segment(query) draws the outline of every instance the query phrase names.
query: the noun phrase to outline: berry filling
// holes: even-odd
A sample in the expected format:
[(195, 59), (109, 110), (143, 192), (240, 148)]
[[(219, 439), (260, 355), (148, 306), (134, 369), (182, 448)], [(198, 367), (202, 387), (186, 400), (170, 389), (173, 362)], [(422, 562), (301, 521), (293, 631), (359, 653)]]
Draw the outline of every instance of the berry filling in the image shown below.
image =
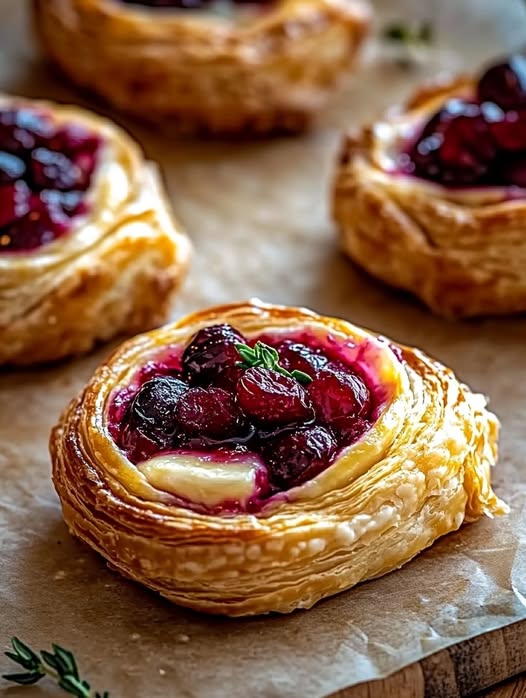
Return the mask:
[(68, 233), (74, 218), (87, 212), (85, 194), (90, 185), (100, 145), (100, 138), (83, 127), (75, 124), (60, 126), (55, 124), (50, 114), (41, 109), (25, 107), (4, 108), (0, 112), (0, 252), (30, 251)]
[[(156, 362), (151, 360), (137, 373), (129, 386), (116, 392), (110, 407), (109, 426), (111, 435), (130, 461), (151, 477), (156, 463), (156, 482), (172, 482), (167, 473), (177, 471), (176, 496), (189, 488), (180, 462), (191, 462), (195, 472), (195, 459), (207, 459), (206, 468), (201, 464), (196, 472), (203, 480), (197, 489), (201, 494), (208, 485), (211, 453), (222, 474), (233, 462), (237, 468), (249, 462), (254, 488), (244, 501), (234, 501), (226, 495), (218, 511), (258, 511), (272, 496), (305, 483), (332, 464), (339, 451), (363, 437), (377, 418), (385, 396), (361, 364), (348, 360), (343, 343), (322, 339), (308, 332), (284, 339), (282, 335), (264, 335), (248, 340), (229, 324), (205, 327), (194, 336), (186, 347), (179, 347)], [(192, 507), (200, 503), (192, 501), (182, 503)]]
[(220, 11), (229, 5), (240, 5), (244, 6), (251, 5), (261, 5), (268, 4), (273, 0), (121, 0), (128, 4), (141, 5), (156, 8), (171, 8), (187, 10), (192, 10), (211, 9)]
[(519, 54), (488, 68), (479, 78), (472, 98), (456, 98), (448, 100), (427, 122), (401, 155), (400, 168), (404, 174), (410, 174), (448, 186), (509, 186), (526, 187), (526, 56)]

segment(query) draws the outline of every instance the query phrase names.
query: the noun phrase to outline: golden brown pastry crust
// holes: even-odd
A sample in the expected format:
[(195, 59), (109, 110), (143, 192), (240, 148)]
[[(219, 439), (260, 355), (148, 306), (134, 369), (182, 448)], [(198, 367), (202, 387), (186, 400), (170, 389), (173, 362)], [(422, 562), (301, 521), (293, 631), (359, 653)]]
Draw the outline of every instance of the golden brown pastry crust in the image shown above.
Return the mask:
[(183, 12), (127, 5), (116, 0), (33, 0), (36, 29), (46, 52), (75, 83), (98, 94), (117, 108), (153, 122), (162, 122), (172, 131), (232, 134), (243, 132), (262, 133), (299, 130), (305, 127), (313, 114), (323, 105), (349, 67), (367, 29), (369, 12), (360, 0), (280, 0), (260, 18), (241, 23), (212, 16), (197, 16)]
[(0, 104), (39, 105), (51, 113), (57, 122), (74, 122), (82, 124), (102, 137), (101, 156), (88, 194), (90, 211), (78, 221), (67, 235), (28, 253), (0, 254), (0, 364), (23, 365), (54, 360), (88, 351), (97, 342), (122, 334), (131, 334), (157, 326), (166, 320), (174, 294), (184, 277), (189, 262), (190, 244), (172, 216), (155, 167), (145, 161), (138, 147), (127, 134), (109, 121), (77, 108), (2, 96)]
[(451, 317), (462, 317), (520, 312), (526, 310), (526, 273), (523, 268), (526, 252), (526, 199), (508, 199), (505, 189), (496, 187), (474, 188), (470, 190), (450, 189), (419, 178), (390, 174), (383, 169), (393, 163), (391, 157), (402, 138), (428, 119), (448, 98), (473, 95), (474, 83), (468, 76), (453, 80), (427, 86), (418, 92), (406, 107), (378, 122), (346, 137), (334, 183), (333, 204), (334, 217), (339, 226), (342, 246), (353, 260), (377, 278), (415, 294), (436, 313)]
[[(458, 529), (463, 522), (507, 511), (491, 490), (489, 467), (495, 463), (498, 421), (485, 407), (485, 399), (458, 382), (452, 372), (416, 349), (401, 347), (403, 362), (398, 360), (391, 345), (344, 321), (318, 316), (304, 309), (265, 305), (255, 302), (208, 309), (125, 343), (99, 368), (81, 395), (70, 403), (52, 433), (50, 442), (54, 482), (62, 504), (64, 518), (73, 533), (103, 555), (113, 568), (155, 590), (172, 601), (201, 611), (237, 616), (307, 608), (323, 598), (400, 567), (443, 534)], [(170, 494), (154, 489), (117, 448), (108, 433), (107, 408), (115, 387), (124, 387), (141, 364), (167, 344), (183, 343), (202, 326), (227, 321), (250, 336), (266, 330), (293, 330), (308, 327), (317, 333), (355, 339), (359, 346), (369, 346), (371, 360), (386, 391), (387, 402), (373, 428), (320, 475), (288, 493), (288, 501), (274, 501), (258, 515), (239, 514), (226, 517), (203, 515), (175, 505)]]

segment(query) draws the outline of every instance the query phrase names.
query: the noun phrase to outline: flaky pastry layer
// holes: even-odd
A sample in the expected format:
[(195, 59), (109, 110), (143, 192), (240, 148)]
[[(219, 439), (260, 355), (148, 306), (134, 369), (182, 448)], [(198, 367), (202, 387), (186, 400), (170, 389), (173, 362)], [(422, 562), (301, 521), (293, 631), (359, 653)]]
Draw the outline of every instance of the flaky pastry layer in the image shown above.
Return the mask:
[[(103, 555), (113, 568), (155, 590), (173, 602), (204, 612), (239, 616), (308, 608), (319, 600), (400, 567), (441, 536), (460, 527), (463, 522), (506, 512), (506, 507), (492, 492), (489, 472), (496, 459), (498, 421), (485, 407), (485, 399), (458, 382), (452, 372), (416, 349), (394, 346), (347, 322), (317, 315), (304, 309), (265, 305), (255, 302), (208, 309), (125, 343), (99, 368), (81, 395), (70, 403), (52, 433), (50, 442), (54, 483), (62, 504), (64, 518), (73, 533)], [(108, 432), (108, 408), (115, 390), (127, 385), (138, 368), (167, 344), (180, 344), (205, 325), (228, 321), (250, 337), (269, 331), (293, 331), (305, 328), (365, 347), (386, 398), (377, 422), (362, 439), (342, 451), (332, 465), (312, 480), (287, 492), (287, 497), (272, 501), (260, 513), (212, 517), (176, 505), (171, 494), (154, 489), (116, 446)]]
[(366, 32), (370, 13), (360, 0), (282, 0), (254, 19), (243, 22), (198, 12), (141, 7), (114, 0), (33, 0), (35, 26), (45, 51), (75, 83), (96, 93), (118, 108), (153, 122), (162, 122), (172, 131), (206, 131), (225, 134), (243, 132), (295, 131), (305, 127), (313, 114), (324, 104), (336, 85), (348, 70)]
[(1, 96), (0, 105), (12, 104), (43, 107), (59, 123), (78, 123), (98, 134), (102, 140), (100, 155), (86, 198), (89, 205), (88, 214), (73, 220), (73, 227), (66, 235), (30, 252), (0, 253), (0, 364), (22, 365), (54, 360), (88, 351), (97, 342), (122, 334), (132, 334), (157, 326), (166, 320), (174, 294), (185, 275), (189, 260), (190, 243), (171, 214), (155, 166), (145, 161), (139, 148), (129, 136), (111, 122), (78, 108)]
[(511, 197), (508, 189), (496, 187), (478, 187), (467, 189), (448, 188), (422, 179), (393, 172), (397, 150), (450, 98), (473, 96), (475, 87), (471, 78), (461, 78), (428, 86), (420, 90), (402, 110), (345, 138), (333, 188), (333, 212), (340, 231), (342, 246), (352, 259), (374, 276), (385, 282), (415, 294), (435, 312), (448, 317), (463, 317), (521, 312), (526, 310), (526, 198)]

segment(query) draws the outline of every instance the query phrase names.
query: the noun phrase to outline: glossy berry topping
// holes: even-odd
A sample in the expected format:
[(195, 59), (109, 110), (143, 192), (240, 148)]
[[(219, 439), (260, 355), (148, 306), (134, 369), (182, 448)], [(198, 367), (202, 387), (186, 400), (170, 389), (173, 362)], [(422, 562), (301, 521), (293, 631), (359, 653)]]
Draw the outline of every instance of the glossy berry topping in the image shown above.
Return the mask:
[(509, 110), (526, 107), (526, 56), (518, 54), (512, 56), (507, 60), (488, 68), (478, 81), (477, 90), (477, 97), (479, 102), (493, 102), (505, 110)]
[(24, 160), (14, 155), (4, 151), (0, 151), (0, 184), (4, 184), (13, 183), (23, 178), (27, 169)]
[(346, 362), (345, 353), (336, 351), (332, 341), (324, 344), (312, 335), (305, 334), (285, 339), (266, 336), (248, 341), (232, 326), (223, 324), (206, 327), (196, 334), (184, 349), (164, 357), (160, 362), (149, 361), (137, 374), (137, 385), (117, 394), (110, 414), (117, 415), (110, 431), (130, 460), (138, 463), (164, 452), (214, 452), (220, 461), (226, 451), (255, 457), (266, 466), (265, 477), (271, 486), (263, 488), (266, 497), (306, 482), (331, 464), (339, 450), (352, 444), (370, 428), (378, 402), (373, 391), (353, 365)]
[(0, 109), (0, 148), (8, 153), (17, 154), (25, 158), (34, 148), (45, 145), (56, 133), (51, 119), (40, 110), (25, 108), (6, 108)]
[(123, 435), (123, 445), (127, 450), (131, 449), (137, 458), (141, 460), (160, 450), (168, 448), (172, 445), (178, 426), (175, 409), (182, 396), (189, 390), (187, 384), (175, 378), (167, 377), (156, 377), (143, 384), (135, 396), (128, 409), (126, 417), (126, 428)]
[(290, 371), (301, 371), (312, 377), (328, 363), (328, 358), (318, 349), (314, 349), (303, 344), (289, 340), (286, 340), (277, 346), (280, 357), (280, 362), (283, 367)]
[(517, 152), (526, 150), (526, 109), (520, 109), (507, 112), (502, 114), (501, 118), (490, 123), (490, 129), (493, 137), (498, 147), (504, 156), (509, 152)]
[(351, 417), (359, 417), (366, 414), (370, 405), (370, 393), (362, 379), (357, 375), (351, 374), (337, 367), (323, 369), (307, 388), (310, 399), (315, 408), (319, 420), (327, 424), (332, 423), (335, 419), (344, 415)]
[(18, 109), (0, 109), (0, 252), (29, 251), (39, 247), (65, 234), (70, 230), (73, 218), (85, 212), (87, 208), (84, 199), (95, 168), (100, 139), (79, 125), (74, 124), (62, 126), (56, 125), (50, 115), (40, 109), (23, 107)]
[(168, 8), (191, 9), (200, 9), (206, 7), (210, 4), (210, 0), (121, 0), (124, 2), (130, 4), (140, 5), (157, 8)]
[[(215, 0), (121, 0), (124, 2), (129, 4), (140, 5), (157, 8), (171, 8), (191, 10), (206, 9), (212, 8), (219, 3)], [(267, 4), (272, 0), (231, 0), (232, 3), (241, 5), (252, 4)]]
[(344, 447), (355, 442), (370, 428), (371, 424), (369, 421), (360, 417), (348, 416), (340, 416), (332, 420), (331, 427), (338, 441), (339, 446)]
[(519, 54), (487, 69), (478, 81), (476, 92), (472, 99), (452, 99), (446, 102), (440, 110), (432, 116), (401, 158), (401, 171), (450, 186), (496, 186), (507, 185), (524, 187), (526, 163), (526, 56)]
[(7, 226), (15, 221), (24, 217), (31, 209), (31, 191), (24, 181), (17, 181), (10, 184), (6, 184), (0, 187), (0, 228)]
[(327, 467), (336, 452), (337, 444), (333, 435), (324, 426), (314, 426), (287, 432), (267, 440), (263, 446), (263, 453), (270, 466), (270, 472), (271, 482), (280, 488), (288, 488), (297, 486), (310, 479)]
[(295, 379), (281, 374), (274, 370), (261, 367), (257, 368), (253, 367), (246, 370), (237, 384), (237, 397), (240, 407), (247, 416), (265, 427), (269, 427), (296, 424), (312, 421), (315, 415), (306, 392), (299, 382)]
[(241, 429), (242, 417), (235, 400), (234, 395), (220, 388), (210, 387), (212, 388), (191, 388), (180, 398), (175, 412), (175, 416), (180, 433), (187, 437), (200, 437), (218, 440), (225, 440), (235, 436)]
[(426, 125), (420, 137), (409, 153), (415, 174), (447, 184), (469, 184), (477, 182), (487, 174), (491, 163), (498, 150), (486, 116), (484, 106), (456, 99), (447, 102), (444, 106)]
[(186, 379), (193, 385), (205, 386), (210, 384), (214, 381), (221, 381), (221, 374), (224, 370), (234, 367), (240, 358), (236, 345), (245, 341), (241, 334), (231, 326), (227, 324), (220, 324), (201, 329), (193, 338), (183, 354), (182, 360), (183, 370)]

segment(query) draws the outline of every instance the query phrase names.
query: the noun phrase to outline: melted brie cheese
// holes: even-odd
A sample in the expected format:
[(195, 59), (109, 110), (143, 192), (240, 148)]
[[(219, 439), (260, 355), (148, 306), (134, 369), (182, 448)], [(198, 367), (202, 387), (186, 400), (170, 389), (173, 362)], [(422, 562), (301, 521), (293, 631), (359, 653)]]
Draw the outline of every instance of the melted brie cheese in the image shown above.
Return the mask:
[(256, 472), (261, 466), (261, 461), (254, 455), (239, 456), (229, 460), (214, 460), (212, 454), (180, 453), (171, 453), (153, 458), (136, 465), (152, 486), (193, 502), (212, 508), (228, 501), (247, 501), (256, 491)]

